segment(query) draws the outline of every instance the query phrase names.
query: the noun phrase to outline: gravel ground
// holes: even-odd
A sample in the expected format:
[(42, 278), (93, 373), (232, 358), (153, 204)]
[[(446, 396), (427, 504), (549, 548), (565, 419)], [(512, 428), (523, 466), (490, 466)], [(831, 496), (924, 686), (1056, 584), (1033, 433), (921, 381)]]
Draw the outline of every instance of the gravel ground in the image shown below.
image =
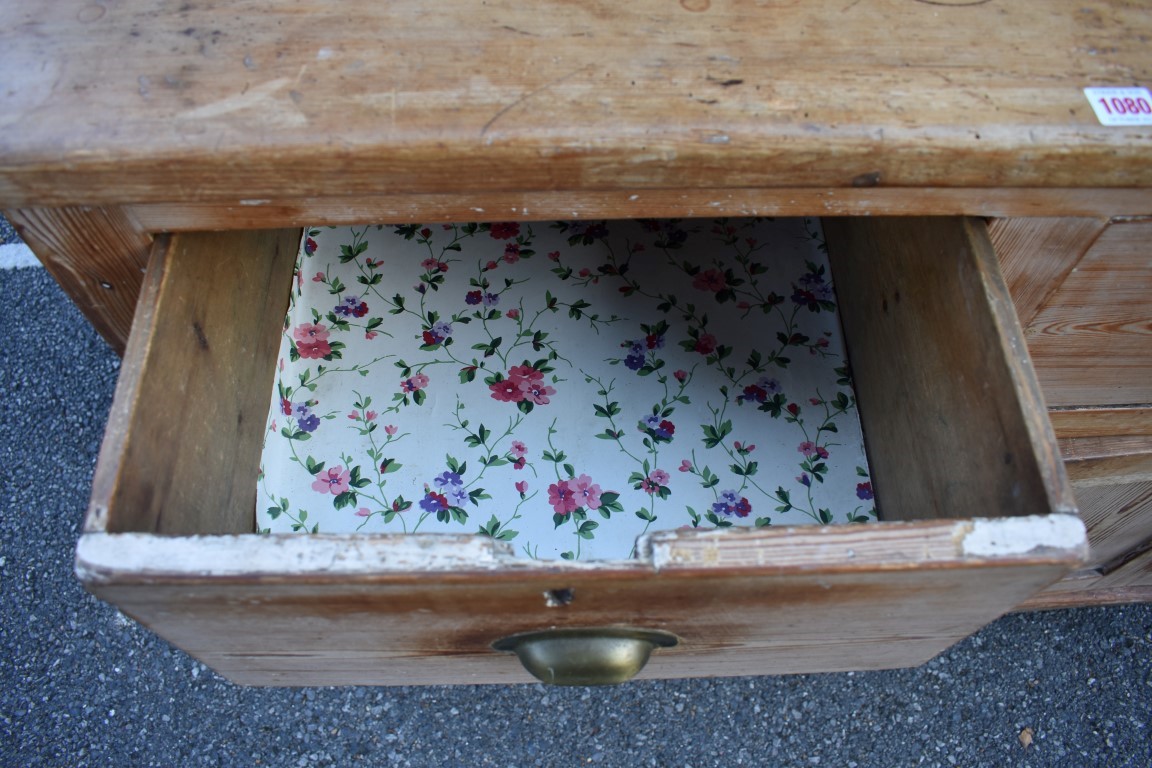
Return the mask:
[[(0, 270), (0, 310), (6, 343), (0, 344), (0, 385), (6, 418), (0, 419), (0, 452), (3, 458), (0, 530), (0, 762), (4, 766), (416, 766), (955, 766), (1121, 766), (1147, 768), (1152, 762), (1152, 604), (1007, 616), (920, 669), (883, 672), (638, 683), (610, 689), (547, 689), (541, 686), (297, 689), (238, 688), (82, 591), (72, 575), (72, 555), (119, 363), (41, 269)], [(1031, 729), (1031, 746), (1021, 744), (1024, 729)]]

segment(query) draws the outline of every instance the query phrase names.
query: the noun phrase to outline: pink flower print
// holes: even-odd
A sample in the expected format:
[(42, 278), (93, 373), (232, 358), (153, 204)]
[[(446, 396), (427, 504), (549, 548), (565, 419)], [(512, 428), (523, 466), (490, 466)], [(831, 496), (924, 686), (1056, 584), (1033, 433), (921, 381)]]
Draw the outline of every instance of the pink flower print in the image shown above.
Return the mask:
[(555, 262), (559, 261), (561, 255), (559, 251), (552, 251), (547, 254), (549, 259)]
[(372, 515), (371, 510), (365, 507), (360, 507), (355, 514), (361, 517), (368, 517)]
[(384, 427), (385, 433), (390, 436), (396, 435), (397, 430), (397, 426), (389, 424)]
[(652, 482), (650, 478), (644, 478), (640, 484), (642, 490), (649, 494), (655, 494), (659, 489), (658, 484)]
[(523, 399), (527, 400), (537, 405), (546, 405), (550, 403), (549, 396), (554, 395), (556, 391), (552, 386), (545, 385), (541, 382), (531, 381), (521, 381), (520, 388), (523, 394)]
[(693, 466), (690, 460), (684, 459), (681, 464), (679, 468), (679, 472), (690, 472), (693, 470)]
[(693, 281), (693, 287), (699, 290), (703, 290), (712, 293), (717, 293), (726, 289), (727, 285), (725, 275), (717, 269), (709, 269), (701, 272), (696, 275)]
[(312, 281), (315, 282), (321, 283), (325, 282), (326, 278), (324, 273), (318, 270), (312, 278)]
[(525, 457), (527, 450), (525, 444), (517, 440), (513, 440), (511, 446), (509, 453), (514, 457), (517, 458)]
[(498, 267), (498, 263), (494, 260), (490, 260), (485, 266), (484, 271), (490, 271), (494, 270)]
[(519, 222), (501, 222), (491, 224), (490, 235), (493, 239), (506, 240), (516, 237), (520, 231), (520, 226)]
[(805, 441), (800, 443), (797, 450), (807, 456), (813, 456), (816, 452), (816, 445), (810, 441)]
[(318, 474), (312, 485), (313, 490), (322, 493), (330, 493), (336, 497), (349, 489), (350, 472), (337, 465)]
[(506, 316), (511, 319), (517, 319), (520, 317), (520, 313), (519, 309), (512, 308), (506, 311)]
[(688, 375), (687, 372), (681, 369), (677, 369), (673, 374), (675, 378), (678, 382), (683, 383), (686, 379)]
[(574, 488), (570, 485), (569, 481), (560, 481), (549, 486), (548, 491), (548, 500), (556, 515), (566, 515), (575, 510), (579, 506)]
[(427, 258), (421, 262), (421, 266), (428, 272), (431, 272), (437, 269), (438, 264), (438, 260), (434, 258)]
[(518, 481), (515, 483), (515, 487), (518, 493), (523, 497), (528, 489), (528, 485), (527, 481)]
[(378, 417), (378, 413), (370, 410), (365, 412), (364, 416), (365, 422), (372, 422)]
[(356, 410), (354, 410), (348, 414), (347, 418), (351, 420), (360, 420), (360, 413)]
[(365, 340), (371, 340), (377, 337), (378, 333), (375, 331), (367, 331), (365, 334)]
[(538, 382), (543, 380), (543, 373), (530, 366), (524, 365), (514, 366), (509, 369), (509, 377), (518, 381), (522, 381)]
[(515, 379), (510, 378), (488, 385), (492, 393), (492, 398), (502, 402), (521, 402), (524, 398), (524, 394), (519, 385), (519, 381)]
[(601, 489), (599, 485), (593, 483), (589, 476), (583, 474), (573, 480), (567, 481), (569, 486), (574, 486), (574, 496), (578, 507), (586, 507), (590, 510), (597, 510), (601, 505)]
[(649, 476), (652, 480), (652, 481), (661, 486), (666, 486), (670, 480), (670, 475), (665, 471), (661, 469), (654, 469)]
[(580, 269), (578, 273), (579, 277), (584, 278), (590, 277), (592, 273), (590, 269), (586, 267)]
[(428, 385), (429, 379), (427, 375), (421, 373), (417, 373), (401, 382), (401, 391), (407, 393), (411, 393), (422, 389)]
[(694, 347), (694, 351), (706, 355), (710, 354), (715, 351), (717, 344), (717, 340), (715, 336), (709, 333), (705, 333), (700, 335)]
[(305, 323), (296, 327), (293, 331), (293, 337), (297, 342), (308, 343), (314, 343), (328, 340), (330, 333), (328, 329), (323, 325), (317, 324)]

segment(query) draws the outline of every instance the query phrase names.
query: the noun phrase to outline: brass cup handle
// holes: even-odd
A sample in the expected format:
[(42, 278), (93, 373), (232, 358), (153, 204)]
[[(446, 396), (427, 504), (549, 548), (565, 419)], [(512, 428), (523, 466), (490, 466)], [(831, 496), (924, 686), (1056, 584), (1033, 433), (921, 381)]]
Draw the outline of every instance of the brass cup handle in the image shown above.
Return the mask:
[(491, 645), (494, 650), (515, 653), (526, 670), (544, 684), (569, 686), (618, 684), (628, 681), (644, 668), (654, 648), (675, 646), (679, 642), (675, 636), (665, 632), (625, 628), (583, 628), (545, 630), (514, 635), (496, 641)]

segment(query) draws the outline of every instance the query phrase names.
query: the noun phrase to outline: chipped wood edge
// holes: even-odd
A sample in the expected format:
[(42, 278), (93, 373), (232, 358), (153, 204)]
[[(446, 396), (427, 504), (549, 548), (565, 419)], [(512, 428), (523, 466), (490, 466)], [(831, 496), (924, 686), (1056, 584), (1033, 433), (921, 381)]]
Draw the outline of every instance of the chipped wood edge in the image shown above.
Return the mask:
[(949, 567), (1048, 562), (1074, 567), (1087, 559), (1087, 535), (1082, 521), (1076, 516), (1060, 514), (1017, 518), (874, 524), (855, 526), (803, 526), (715, 531), (665, 531), (641, 537), (636, 561), (540, 562), (518, 559), (509, 545), (472, 535), (271, 535), (167, 536), (133, 533), (86, 533), (81, 537), (76, 554), (76, 573), (86, 585), (222, 579), (311, 581), (333, 578), (410, 577), (417, 574), (538, 573), (648, 573), (690, 571), (834, 572)]

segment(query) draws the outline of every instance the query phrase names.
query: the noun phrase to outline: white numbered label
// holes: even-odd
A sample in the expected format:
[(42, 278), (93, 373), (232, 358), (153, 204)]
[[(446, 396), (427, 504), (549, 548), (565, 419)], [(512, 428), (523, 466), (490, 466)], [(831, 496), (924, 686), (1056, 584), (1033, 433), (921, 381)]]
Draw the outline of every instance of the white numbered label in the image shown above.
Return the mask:
[(1127, 87), (1090, 87), (1083, 90), (1101, 124), (1108, 126), (1129, 126), (1152, 125), (1152, 96), (1147, 88)]

